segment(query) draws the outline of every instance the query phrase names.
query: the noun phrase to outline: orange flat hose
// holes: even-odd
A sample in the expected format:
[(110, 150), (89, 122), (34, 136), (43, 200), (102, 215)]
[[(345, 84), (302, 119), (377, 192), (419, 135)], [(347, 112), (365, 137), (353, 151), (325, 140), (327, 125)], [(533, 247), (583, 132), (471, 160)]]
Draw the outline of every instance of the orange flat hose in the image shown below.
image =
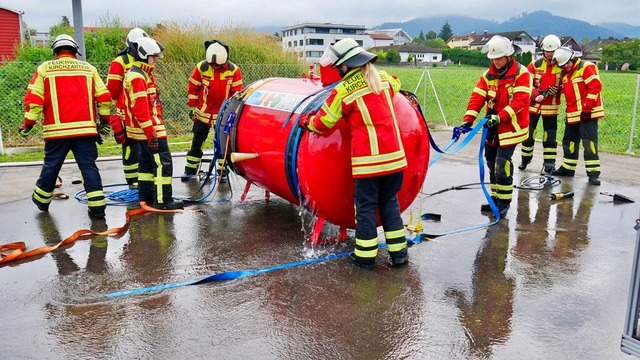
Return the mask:
[(81, 238), (91, 238), (97, 236), (111, 235), (116, 236), (125, 232), (129, 225), (133, 216), (144, 214), (146, 212), (159, 212), (163, 213), (182, 212), (198, 212), (201, 210), (184, 210), (180, 209), (172, 210), (160, 210), (147, 205), (145, 202), (140, 202), (140, 208), (126, 211), (126, 221), (124, 226), (112, 228), (102, 232), (96, 232), (89, 229), (82, 229), (78, 230), (68, 237), (53, 246), (43, 246), (27, 251), (25, 242), (15, 242), (4, 244), (0, 244), (0, 267), (10, 262), (31, 257), (43, 255), (53, 251), (57, 249), (61, 246), (73, 244), (77, 240)]

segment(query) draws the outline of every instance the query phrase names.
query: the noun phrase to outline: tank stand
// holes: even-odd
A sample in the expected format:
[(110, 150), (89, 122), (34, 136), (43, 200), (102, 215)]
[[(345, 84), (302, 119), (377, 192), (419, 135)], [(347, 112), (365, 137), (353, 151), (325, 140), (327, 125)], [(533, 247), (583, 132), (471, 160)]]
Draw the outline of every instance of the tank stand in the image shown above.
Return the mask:
[[(245, 200), (248, 192), (250, 188), (253, 183), (252, 181), (247, 181), (245, 187), (241, 196), (240, 200), (243, 201)], [(270, 201), (270, 192), (267, 190), (265, 190), (265, 201), (268, 202)]]
[(332, 243), (345, 242), (347, 239), (347, 231), (346, 227), (340, 226), (340, 232), (339, 236), (337, 240), (333, 239), (320, 239), (320, 234), (323, 228), (325, 223), (325, 219), (318, 217), (310, 237), (310, 242), (314, 245), (328, 244)]

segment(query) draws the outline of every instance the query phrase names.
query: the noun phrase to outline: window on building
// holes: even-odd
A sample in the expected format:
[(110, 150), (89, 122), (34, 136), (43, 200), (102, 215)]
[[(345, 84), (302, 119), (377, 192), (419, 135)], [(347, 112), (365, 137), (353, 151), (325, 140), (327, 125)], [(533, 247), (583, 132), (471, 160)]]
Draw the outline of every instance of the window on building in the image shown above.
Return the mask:
[(432, 56), (432, 60), (437, 61), (438, 58), (437, 55), (433, 55), (435, 56)]
[(317, 33), (326, 34), (330, 33), (330, 29), (328, 28), (316, 28), (315, 31)]
[(354, 29), (342, 29), (342, 33), (347, 34), (356, 34), (356, 30)]
[(324, 45), (324, 39), (317, 39), (309, 38), (311, 39), (306, 39), (306, 44), (309, 45)]
[(318, 58), (322, 57), (323, 53), (322, 51), (307, 51), (306, 53), (306, 57), (313, 57)]

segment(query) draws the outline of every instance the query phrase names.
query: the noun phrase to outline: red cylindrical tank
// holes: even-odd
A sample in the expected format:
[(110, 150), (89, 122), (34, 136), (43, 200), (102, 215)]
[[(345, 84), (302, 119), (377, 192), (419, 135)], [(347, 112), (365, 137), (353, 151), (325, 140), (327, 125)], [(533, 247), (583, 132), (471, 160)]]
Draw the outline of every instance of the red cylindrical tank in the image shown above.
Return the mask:
[[(333, 130), (323, 135), (303, 131), (297, 124), (298, 116), (309, 106), (316, 106), (324, 101), (329, 91), (317, 79), (272, 78), (256, 82), (243, 91), (241, 99), (233, 98), (228, 101), (216, 125), (214, 136), (222, 154), (241, 153), (257, 153), (258, 157), (230, 165), (233, 171), (254, 183), (292, 203), (303, 206), (327, 221), (343, 227), (355, 228), (355, 217), (353, 195), (354, 181), (351, 174), (350, 155), (350, 139), (348, 127), (345, 122), (339, 122)], [(426, 176), (429, 157), (429, 142), (427, 124), (419, 111), (405, 95), (399, 93), (393, 98), (409, 168), (405, 169), (403, 186), (398, 194), (401, 211), (405, 210), (413, 201), (419, 192)]]

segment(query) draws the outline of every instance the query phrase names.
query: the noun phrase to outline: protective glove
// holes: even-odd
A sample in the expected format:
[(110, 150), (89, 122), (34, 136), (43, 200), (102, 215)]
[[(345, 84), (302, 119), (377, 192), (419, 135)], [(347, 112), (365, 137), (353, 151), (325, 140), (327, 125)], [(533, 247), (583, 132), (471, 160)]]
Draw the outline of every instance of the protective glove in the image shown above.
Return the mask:
[(121, 129), (120, 131), (114, 131), (114, 138), (117, 144), (123, 144), (126, 142), (127, 138), (126, 133), (125, 131)]
[(463, 122), (461, 125), (453, 128), (452, 137), (456, 141), (458, 140), (461, 134), (469, 133), (472, 129), (472, 124), (467, 122)]
[(298, 123), (301, 128), (305, 130), (309, 130), (308, 127), (312, 117), (315, 116), (316, 112), (314, 111), (310, 111), (312, 112), (301, 114), (298, 120)]
[(591, 113), (589, 112), (583, 111), (582, 113), (581, 111), (580, 117), (581, 121), (587, 121), (591, 120)]
[(551, 87), (547, 88), (546, 93), (549, 96), (553, 96), (557, 94), (559, 90), (560, 89), (556, 86), (549, 86)]
[(108, 119), (103, 119), (101, 118), (100, 122), (98, 125), (98, 131), (101, 136), (107, 136), (111, 133), (112, 129), (109, 123)]
[(157, 137), (155, 137), (148, 140), (148, 145), (149, 149), (153, 152), (155, 152), (159, 150), (159, 142)]
[(23, 137), (27, 137), (30, 131), (32, 130), (33, 126), (34, 125), (22, 124), (19, 129), (19, 134)]
[(544, 99), (545, 97), (546, 96), (541, 94), (535, 97), (535, 102), (537, 103), (541, 103)]
[(485, 118), (487, 118), (487, 122), (486, 122), (485, 126), (489, 128), (496, 126), (500, 121), (500, 119), (498, 115), (496, 114), (491, 114), (493, 115), (489, 115)]
[(109, 118), (109, 123), (114, 133), (114, 137), (115, 141), (119, 144), (121, 144), (125, 143), (127, 138), (125, 129), (123, 125), (122, 119), (118, 115), (114, 115)]
[(104, 141), (101, 135), (99, 134), (97, 135), (95, 140), (98, 145), (102, 145)]
[(189, 119), (192, 119), (190, 120), (195, 121), (195, 115), (194, 110), (195, 109), (191, 108), (189, 110), (188, 116), (189, 114)]

